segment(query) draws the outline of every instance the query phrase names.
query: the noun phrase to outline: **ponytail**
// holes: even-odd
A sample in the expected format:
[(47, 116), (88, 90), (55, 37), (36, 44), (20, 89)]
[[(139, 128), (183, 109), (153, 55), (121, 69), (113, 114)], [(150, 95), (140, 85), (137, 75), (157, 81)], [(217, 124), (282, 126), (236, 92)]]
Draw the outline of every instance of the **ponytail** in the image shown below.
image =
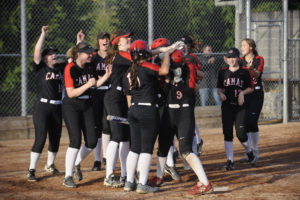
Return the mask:
[(136, 51), (135, 51), (131, 53), (132, 61), (131, 70), (130, 83), (131, 81), (130, 89), (132, 90), (138, 87), (139, 83), (138, 82), (138, 69), (137, 69), (140, 58), (139, 53)]
[(117, 55), (119, 51), (118, 49), (118, 45), (116, 44), (114, 45), (113, 45), (111, 49), (110, 49), (105, 62), (107, 64), (105, 65), (112, 64), (113, 61), (115, 56)]

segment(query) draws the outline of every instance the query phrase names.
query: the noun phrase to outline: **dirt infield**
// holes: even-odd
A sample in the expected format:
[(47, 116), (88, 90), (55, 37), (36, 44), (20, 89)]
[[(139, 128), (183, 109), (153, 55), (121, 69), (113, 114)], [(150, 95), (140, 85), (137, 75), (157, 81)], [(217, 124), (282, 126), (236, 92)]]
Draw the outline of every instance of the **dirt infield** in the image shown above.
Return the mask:
[[(67, 137), (62, 138), (60, 150), (57, 156), (56, 164), (58, 169), (63, 173), (57, 176), (48, 175), (43, 169), (47, 158), (47, 149), (45, 148), (37, 167), (37, 171), (36, 176), (40, 179), (36, 182), (28, 182), (26, 178), (26, 171), (29, 165), (29, 160), (30, 150), (33, 143), (33, 139), (27, 140), (0, 141), (0, 199), (94, 199), (173, 199), (266, 199), (300, 199), (300, 123), (290, 123), (286, 124), (260, 125), (261, 136), (260, 141), (261, 158), (255, 167), (251, 167), (248, 163), (243, 164), (236, 161), (242, 157), (243, 153), (242, 148), (235, 137), (234, 143), (235, 151), (235, 164), (236, 170), (229, 172), (225, 172), (220, 170), (226, 161), (225, 156), (223, 140), (221, 129), (213, 129), (201, 130), (201, 136), (204, 140), (203, 152), (200, 158), (203, 164), (209, 179), (217, 191), (212, 194), (206, 195), (199, 197), (191, 197), (186, 195), (186, 191), (194, 185), (196, 181), (196, 177), (193, 172), (184, 170), (182, 162), (180, 158), (177, 165), (179, 173), (182, 175), (183, 182), (179, 182), (171, 181), (170, 177), (165, 176), (166, 181), (166, 185), (162, 187), (160, 192), (154, 194), (140, 195), (134, 192), (127, 193), (120, 189), (115, 189), (104, 187), (103, 183), (105, 171), (93, 172), (90, 170), (93, 163), (93, 155), (89, 155), (87, 159), (82, 163), (83, 179), (78, 185), (77, 189), (67, 188), (62, 185), (64, 174), (64, 162), (66, 149), (69, 141)], [(150, 176), (155, 176), (155, 155), (154, 157)]]

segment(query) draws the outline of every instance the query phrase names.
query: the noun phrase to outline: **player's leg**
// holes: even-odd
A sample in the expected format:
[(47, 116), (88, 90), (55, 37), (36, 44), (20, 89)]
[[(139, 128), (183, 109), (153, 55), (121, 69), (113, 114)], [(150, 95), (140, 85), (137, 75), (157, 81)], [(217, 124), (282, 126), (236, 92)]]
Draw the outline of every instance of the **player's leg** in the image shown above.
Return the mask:
[(75, 169), (74, 167), (75, 172), (75, 176), (78, 181), (82, 180), (82, 173), (80, 168), (80, 164), (89, 154), (96, 146), (97, 144), (97, 136), (95, 128), (95, 123), (93, 113), (93, 108), (91, 104), (87, 105), (82, 113), (82, 129), (84, 137), (85, 144), (80, 149), (75, 162)]
[(54, 109), (51, 116), (51, 119), (49, 119), (49, 125), (48, 129), (49, 135), (49, 141), (48, 154), (47, 163), (45, 167), (45, 170), (53, 174), (58, 174), (59, 172), (56, 168), (54, 164), (55, 159), (58, 151), (60, 142), (62, 127), (62, 115), (61, 106), (53, 105), (53, 109)]
[(95, 124), (95, 129), (97, 136), (97, 144), (95, 148), (93, 149), (94, 153), (94, 164), (92, 168), (92, 171), (100, 171), (101, 169), (101, 156), (102, 132), (102, 123), (101, 125), (104, 107), (103, 99), (104, 97), (104, 93), (100, 90), (95, 89), (93, 90), (92, 91), (92, 96), (93, 112)]
[(27, 177), (28, 181), (35, 181), (37, 180), (35, 176), (36, 167), (40, 157), (42, 151), (46, 141), (47, 135), (48, 120), (49, 110), (49, 104), (38, 102), (36, 102), (34, 111), (33, 115), (33, 119), (35, 130), (35, 139), (30, 155), (30, 165), (28, 170)]
[(227, 161), (223, 168), (223, 170), (227, 171), (228, 170), (233, 170), (234, 168), (234, 163), (233, 144), (233, 132), (234, 114), (233, 106), (225, 104), (222, 104), (222, 124), (224, 139), (224, 143)]
[(130, 134), (131, 148), (127, 157), (127, 179), (125, 183), (124, 190), (125, 191), (132, 191), (136, 189), (135, 175), (141, 150), (141, 139), (140, 126), (137, 114), (136, 115), (135, 110), (136, 106), (132, 107), (128, 114), (128, 119), (130, 123)]
[(238, 138), (245, 150), (248, 157), (248, 162), (252, 163), (250, 164), (255, 164), (256, 160), (252, 150), (251, 147), (252, 146), (249, 146), (247, 134), (246, 130), (247, 126), (246, 121), (247, 120), (246, 115), (246, 110), (243, 106), (242, 108), (237, 108), (237, 109), (235, 117), (235, 123), (236, 133)]
[(181, 118), (179, 118), (178, 125), (178, 129), (179, 147), (181, 154), (191, 167), (197, 176), (198, 178), (198, 182), (192, 190), (188, 191), (189, 194), (194, 195), (204, 194), (212, 192), (212, 187), (209, 181), (208, 180), (202, 164), (200, 160), (195, 153), (192, 152), (192, 147), (194, 132), (195, 123), (194, 113), (192, 108), (184, 108), (181, 112)]
[(66, 124), (69, 136), (69, 139), (70, 143), (68, 148), (66, 152), (65, 165), (65, 178), (63, 184), (68, 187), (77, 187), (73, 180), (72, 176), (76, 158), (81, 144), (81, 114), (82, 116), (81, 110), (81, 106), (79, 105), (75, 110), (75, 106), (67, 103), (64, 103), (62, 107), (63, 117)]
[(110, 141), (111, 137), (111, 132), (108, 120), (107, 119), (107, 113), (105, 108), (104, 106), (104, 110), (102, 120), (102, 144), (103, 154), (102, 163), (104, 168), (106, 168), (106, 157), (107, 147)]
[(141, 138), (141, 152), (139, 158), (140, 173), (139, 174), (139, 182), (137, 186), (137, 190), (135, 190), (139, 193), (143, 193), (156, 192), (160, 189), (158, 188), (147, 185), (148, 176), (150, 169), (152, 158), (152, 154), (158, 131), (159, 119), (159, 114), (157, 108), (153, 106), (154, 107), (142, 106), (136, 106), (139, 112), (136, 112), (140, 115), (139, 118), (140, 118), (139, 122)]

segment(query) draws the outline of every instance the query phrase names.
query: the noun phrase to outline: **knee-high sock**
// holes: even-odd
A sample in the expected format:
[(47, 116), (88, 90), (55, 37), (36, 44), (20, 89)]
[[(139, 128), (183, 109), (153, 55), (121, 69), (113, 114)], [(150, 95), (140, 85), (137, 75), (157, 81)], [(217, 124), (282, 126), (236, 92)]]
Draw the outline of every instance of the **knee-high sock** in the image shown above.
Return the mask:
[(172, 146), (171, 145), (167, 156), (166, 163), (168, 166), (173, 167), (174, 167), (174, 160), (173, 159), (174, 147)]
[(134, 181), (135, 176), (135, 172), (136, 170), (139, 157), (139, 154), (135, 153), (131, 151), (130, 151), (127, 157), (127, 181), (133, 183)]
[(103, 154), (103, 158), (106, 158), (107, 147), (110, 141), (111, 136), (109, 135), (111, 134), (106, 134), (102, 133), (102, 142)]
[[(156, 161), (157, 170), (156, 175), (157, 173), (157, 177), (162, 178), (163, 178), (165, 165), (166, 163), (167, 157), (161, 157), (157, 156), (157, 163)], [(174, 163), (173, 161), (173, 166), (171, 167), (174, 167)], [(170, 153), (171, 148), (169, 151)], [(170, 166), (169, 164), (168, 166)], [(173, 152), (173, 149), (172, 150)]]
[(126, 176), (127, 170), (126, 164), (127, 158), (129, 151), (129, 142), (120, 142), (119, 151), (119, 155), (121, 167), (121, 176), (124, 177)]
[(196, 155), (197, 154), (191, 153), (186, 157), (186, 159), (187, 161), (193, 170), (196, 174), (199, 180), (199, 182), (204, 183), (202, 184), (206, 185), (208, 184), (208, 180), (205, 172), (203, 168), (202, 164), (200, 160)]
[(75, 163), (75, 166), (79, 165), (82, 161), (83, 160), (87, 157), (92, 150), (91, 148), (88, 148), (84, 145), (83, 144), (77, 155)]
[(48, 151), (47, 164), (48, 167), (53, 164), (54, 164), (54, 161), (56, 157), (57, 153), (58, 152), (52, 152)]
[(68, 147), (66, 154), (65, 167), (65, 177), (70, 176), (72, 176), (75, 162), (77, 155), (79, 151), (79, 149)]
[(30, 154), (30, 165), (29, 169), (36, 169), (37, 164), (39, 160), (41, 154), (40, 153), (32, 152)]
[(197, 140), (197, 144), (198, 144), (202, 141), (201, 140), (199, 129), (197, 124), (195, 121), (195, 135)]
[(140, 169), (139, 184), (140, 182), (143, 186), (144, 185), (147, 183), (148, 177), (149, 172), (152, 159), (152, 155), (148, 153), (141, 153), (139, 157), (139, 161), (138, 161), (139, 163)]
[(247, 132), (247, 136), (248, 138), (247, 143), (248, 141), (248, 146), (251, 147), (252, 143), (252, 132)]
[(101, 161), (101, 149), (102, 139), (100, 138), (98, 138), (98, 141), (96, 147), (94, 149), (94, 160), (97, 161)]
[(259, 132), (251, 132), (251, 136), (253, 148), (253, 150), (258, 151), (258, 146), (259, 136)]
[(233, 162), (234, 157), (233, 152), (233, 142), (231, 141), (224, 141), (225, 148), (227, 160), (231, 160)]
[(118, 149), (119, 143), (113, 141), (109, 141), (111, 142), (108, 145), (106, 155), (106, 178), (108, 178), (110, 174), (112, 174), (115, 167), (115, 160), (118, 154)]
[(244, 148), (246, 152), (247, 153), (251, 152), (251, 146), (249, 146), (249, 141), (248, 143), (249, 137), (248, 140), (245, 142), (241, 143)]
[(193, 139), (192, 149), (193, 153), (197, 154), (197, 139), (195, 135)]

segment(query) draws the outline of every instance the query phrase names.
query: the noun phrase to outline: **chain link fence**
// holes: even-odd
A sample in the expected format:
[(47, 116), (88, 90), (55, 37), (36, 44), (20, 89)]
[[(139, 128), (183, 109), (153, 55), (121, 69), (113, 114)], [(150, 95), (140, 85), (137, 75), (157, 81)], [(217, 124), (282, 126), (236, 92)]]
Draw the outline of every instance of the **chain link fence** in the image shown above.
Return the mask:
[(300, 38), (296, 38), (294, 39), (290, 39), (289, 42), (289, 54), (288, 52), (289, 58), (289, 87), (289, 93), (290, 99), (289, 103), (290, 107), (289, 106), (290, 111), (290, 115), (289, 117), (291, 121), (299, 121), (300, 119), (300, 66)]
[[(182, 0), (147, 1), (125, 0), (120, 1), (116, 0), (38, 0), (26, 0), (27, 24), (27, 47), (28, 51), (27, 92), (27, 101), (26, 110), (27, 116), (32, 114), (37, 91), (34, 74), (32, 70), (33, 50), (41, 31), (42, 25), (49, 25), (49, 31), (44, 46), (50, 45), (58, 47), (60, 56), (64, 58), (65, 52), (76, 43), (76, 33), (82, 29), (88, 41), (95, 47), (97, 35), (102, 31), (113, 32), (119, 29), (134, 31), (133, 39), (143, 39), (148, 41), (149, 37), (148, 28), (148, 3), (153, 2), (153, 39), (160, 37), (166, 37), (172, 42), (179, 40), (183, 35), (191, 34), (202, 43), (196, 53), (204, 70), (206, 79), (199, 83), (200, 89), (209, 88), (198, 92), (197, 97), (197, 106), (210, 106), (219, 104), (214, 97), (215, 87), (216, 71), (225, 65), (223, 58), (227, 49), (241, 42), (235, 43), (236, 33), (236, 6), (216, 6), (214, 0), (203, 1), (195, 0), (186, 1)], [(20, 10), (20, 1), (3, 0), (1, 8), (1, 29), (0, 38), (0, 116), (21, 116), (21, 71)], [(266, 94), (265, 103), (272, 99), (281, 99), (281, 62), (280, 57), (273, 59), (281, 53), (279, 42), (282, 36), (277, 35), (282, 28), (275, 26), (270, 28), (260, 26), (266, 24), (283, 24), (275, 20), (282, 21), (282, 0), (269, 1), (253, 0), (251, 4), (252, 21), (251, 26), (251, 37), (255, 34), (259, 53), (266, 59), (263, 78)], [(281, 100), (279, 105), (269, 103), (263, 110), (261, 119), (281, 119)], [(238, 36), (239, 40), (246, 37), (245, 24), (245, 7), (244, 3), (239, 13), (240, 17)], [(210, 46), (213, 53), (205, 54), (203, 50), (205, 46)], [(279, 41), (276, 45), (272, 43), (273, 39), (270, 35), (275, 35), (275, 40)], [(275, 22), (259, 22), (260, 20), (270, 20)], [(269, 98), (267, 93), (274, 93)], [(266, 38), (268, 45), (263, 42)], [(299, 61), (294, 67), (299, 66)]]

